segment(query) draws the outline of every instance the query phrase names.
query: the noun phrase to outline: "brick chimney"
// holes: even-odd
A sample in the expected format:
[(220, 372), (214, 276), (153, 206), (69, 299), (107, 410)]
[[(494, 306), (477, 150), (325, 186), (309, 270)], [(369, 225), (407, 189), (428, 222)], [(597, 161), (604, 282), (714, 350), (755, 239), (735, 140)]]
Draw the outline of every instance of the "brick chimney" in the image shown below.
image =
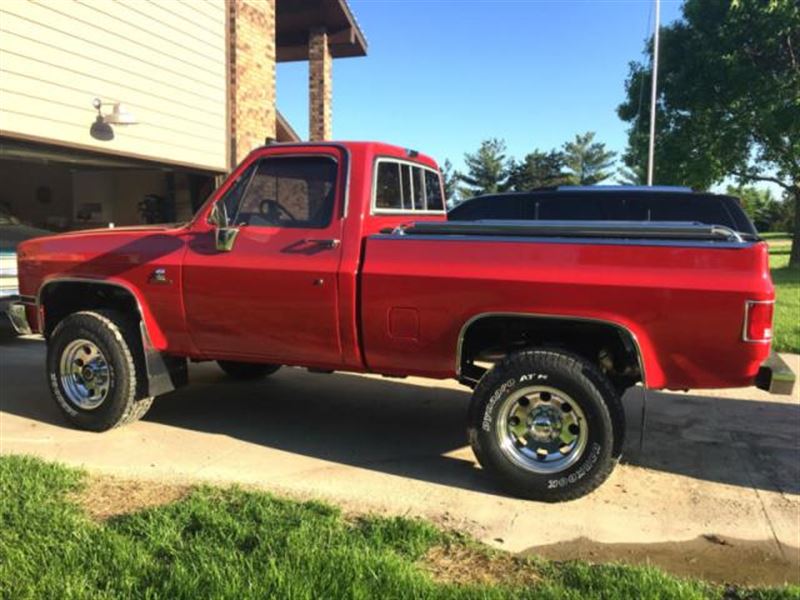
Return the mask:
[(231, 166), (238, 164), (251, 150), (263, 144), (266, 137), (276, 138), (276, 95), (275, 72), (276, 56), (275, 33), (275, 0), (229, 0), (229, 38), (230, 156)]
[(313, 141), (327, 140), (332, 137), (332, 57), (329, 44), (327, 31), (322, 27), (309, 31), (309, 139)]

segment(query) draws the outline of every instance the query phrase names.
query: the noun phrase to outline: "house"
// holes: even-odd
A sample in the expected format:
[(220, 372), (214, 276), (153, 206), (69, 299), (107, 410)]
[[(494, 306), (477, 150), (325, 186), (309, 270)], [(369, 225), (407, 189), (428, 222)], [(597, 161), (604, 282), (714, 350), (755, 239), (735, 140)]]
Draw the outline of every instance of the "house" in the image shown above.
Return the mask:
[(266, 138), (289, 141), (301, 139), (276, 108), (276, 62), (309, 61), (309, 140), (328, 139), (332, 131), (332, 63), (335, 58), (365, 56), (366, 40), (345, 0), (2, 0), (0, 10), (0, 206), (31, 225), (57, 230), (188, 219), (214, 188), (216, 181)]

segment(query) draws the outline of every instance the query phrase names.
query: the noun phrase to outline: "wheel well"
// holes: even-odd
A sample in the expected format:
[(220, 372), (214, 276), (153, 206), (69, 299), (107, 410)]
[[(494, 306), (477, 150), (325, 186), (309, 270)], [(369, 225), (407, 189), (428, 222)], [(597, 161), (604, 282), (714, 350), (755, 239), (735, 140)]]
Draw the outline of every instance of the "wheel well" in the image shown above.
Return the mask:
[(538, 347), (560, 348), (581, 356), (598, 366), (621, 391), (643, 379), (638, 347), (633, 336), (628, 330), (614, 324), (580, 319), (505, 315), (488, 315), (470, 322), (462, 332), (459, 342), (459, 372), (466, 377), (479, 372), (482, 363), (496, 363), (510, 353), (529, 348)]
[(47, 284), (40, 294), (40, 303), (44, 310), (43, 334), (47, 339), (59, 322), (69, 315), (82, 310), (109, 309), (117, 310), (140, 321), (141, 317), (136, 299), (130, 292), (121, 286), (102, 283), (65, 281)]
[[(639, 347), (632, 333), (624, 328), (610, 323), (580, 319), (506, 315), (487, 315), (471, 322), (465, 327), (459, 340), (458, 361), (460, 380), (464, 383), (474, 386), (492, 365), (511, 353), (531, 348), (544, 347), (563, 350), (578, 355), (595, 364), (608, 378), (621, 398), (625, 390), (639, 382), (645, 382)], [(621, 403), (616, 401), (609, 404), (615, 429), (615, 457), (621, 454), (625, 431), (625, 416)]]

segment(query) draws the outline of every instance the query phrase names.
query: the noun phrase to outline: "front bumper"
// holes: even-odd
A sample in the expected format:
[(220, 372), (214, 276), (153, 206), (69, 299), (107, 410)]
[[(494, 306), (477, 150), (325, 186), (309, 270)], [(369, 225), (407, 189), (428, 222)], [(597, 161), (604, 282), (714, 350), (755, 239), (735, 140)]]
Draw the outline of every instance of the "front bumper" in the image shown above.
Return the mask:
[(29, 335), (32, 333), (32, 329), (28, 321), (26, 311), (26, 305), (19, 302), (12, 302), (7, 309), (7, 314), (12, 325), (19, 335)]
[(761, 366), (755, 380), (756, 387), (774, 394), (791, 395), (795, 384), (796, 376), (791, 369), (781, 357), (777, 353), (772, 352), (769, 357)]

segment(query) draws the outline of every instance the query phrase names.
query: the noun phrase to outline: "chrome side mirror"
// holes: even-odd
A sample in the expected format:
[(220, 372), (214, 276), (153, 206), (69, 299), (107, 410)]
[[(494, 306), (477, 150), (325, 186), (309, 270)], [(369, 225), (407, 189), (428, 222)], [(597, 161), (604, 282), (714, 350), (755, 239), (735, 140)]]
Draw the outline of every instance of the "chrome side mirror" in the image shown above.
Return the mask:
[(228, 227), (228, 222), (227, 211), (224, 202), (220, 200), (214, 204), (208, 218), (209, 223), (217, 227)]
[(214, 206), (209, 216), (209, 222), (214, 226), (215, 244), (216, 250), (222, 252), (228, 252), (232, 250), (239, 230), (238, 228), (230, 225), (227, 213), (226, 207), (223, 201), (219, 201)]

